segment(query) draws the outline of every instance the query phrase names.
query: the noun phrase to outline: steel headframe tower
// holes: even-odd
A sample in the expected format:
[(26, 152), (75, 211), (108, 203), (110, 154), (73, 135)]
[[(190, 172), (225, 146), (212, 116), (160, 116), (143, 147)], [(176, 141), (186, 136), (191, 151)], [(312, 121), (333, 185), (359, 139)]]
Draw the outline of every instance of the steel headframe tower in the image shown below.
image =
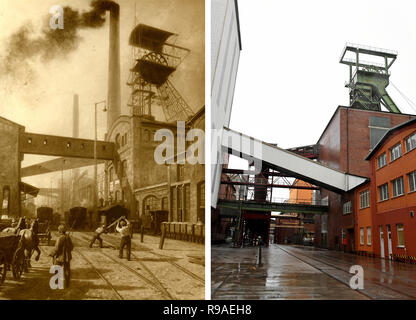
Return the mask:
[(152, 101), (157, 98), (161, 103), (163, 112), (167, 122), (182, 120), (187, 120), (193, 113), (189, 106), (169, 80), (169, 78), (190, 51), (191, 50), (175, 45), (176, 34), (149, 26), (143, 24), (139, 24), (131, 31), (129, 42), (133, 49), (134, 64), (130, 71), (130, 76), (127, 84), (133, 89), (128, 104), (132, 109), (132, 115), (152, 117)]
[[(343, 51), (340, 59), (340, 63), (348, 65), (350, 73), (349, 77), (349, 81), (345, 86), (349, 88), (350, 102), (350, 106), (354, 108), (364, 109), (377, 111), (381, 111), (381, 104), (389, 111), (393, 113), (401, 113), (399, 109), (390, 97), (386, 91), (386, 87), (389, 85), (390, 69), (397, 57), (397, 52), (390, 50), (377, 48), (354, 44), (347, 43)], [(362, 55), (366, 59), (370, 58), (372, 62), (362, 60)]]

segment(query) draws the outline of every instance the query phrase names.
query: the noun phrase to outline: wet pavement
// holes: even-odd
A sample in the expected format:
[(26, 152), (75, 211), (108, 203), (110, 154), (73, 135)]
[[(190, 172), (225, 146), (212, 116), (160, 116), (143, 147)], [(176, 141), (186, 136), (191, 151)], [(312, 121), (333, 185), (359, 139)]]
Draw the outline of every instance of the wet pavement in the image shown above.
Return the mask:
[[(416, 299), (416, 266), (408, 264), (349, 254), (337, 251), (291, 245), (272, 245), (262, 249), (262, 266), (257, 266), (258, 248), (230, 248), (230, 245), (212, 246), (212, 274), (211, 293), (213, 299), (332, 299), (339, 300), (386, 299)], [(354, 290), (350, 288), (349, 283), (352, 276), (349, 272), (352, 265), (359, 265), (363, 267), (364, 273), (364, 289)]]

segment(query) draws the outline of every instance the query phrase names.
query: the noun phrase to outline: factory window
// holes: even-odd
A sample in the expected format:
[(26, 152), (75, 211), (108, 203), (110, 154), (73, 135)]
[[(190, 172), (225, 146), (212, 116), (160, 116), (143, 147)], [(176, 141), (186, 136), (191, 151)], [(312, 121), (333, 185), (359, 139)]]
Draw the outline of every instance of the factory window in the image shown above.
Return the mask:
[(392, 181), (393, 198), (404, 194), (404, 184), (403, 177), (400, 177)]
[(378, 167), (379, 169), (383, 167), (387, 164), (387, 158), (386, 153), (383, 153), (382, 155), (378, 157)]
[(387, 183), (384, 184), (378, 187), (379, 191), (379, 201), (383, 201), (388, 199), (389, 198), (388, 185)]
[(184, 179), (184, 165), (178, 165), (177, 168), (177, 181), (183, 181)]
[(367, 245), (371, 245), (372, 244), (371, 231), (371, 227), (367, 227)]
[(391, 124), (389, 118), (379, 117), (370, 116), (369, 120), (370, 136), (370, 149), (373, 149), (378, 142), (379, 142), (386, 132), (390, 129)]
[(345, 202), (343, 206), (343, 214), (348, 214), (352, 212), (352, 208), (351, 201), (347, 201), (349, 202)]
[(114, 170), (112, 166), (109, 170), (109, 180), (110, 182), (114, 181)]
[(145, 215), (149, 215), (151, 211), (155, 211), (158, 210), (158, 202), (156, 197), (151, 195), (151, 196), (146, 197), (143, 202), (144, 207), (144, 211), (143, 209)]
[(47, 139), (44, 139), (43, 142), (44, 145), (47, 145), (48, 142)]
[(66, 146), (67, 148), (71, 148), (71, 142), (67, 142)]
[(370, 194), (368, 189), (359, 193), (360, 199), (360, 209), (366, 208), (370, 206)]
[(177, 221), (182, 222), (184, 217), (183, 200), (183, 188), (179, 187), (178, 189), (177, 187)]
[(32, 138), (28, 138), (27, 143), (30, 144), (32, 143)]
[(364, 228), (361, 227), (360, 230), (360, 245), (364, 245)]
[(122, 163), (122, 172), (121, 176), (124, 177), (128, 176), (127, 175), (127, 171), (128, 167), (127, 164), (127, 160), (123, 160)]
[(117, 134), (115, 138), (115, 141), (116, 149), (119, 149), (121, 145), (120, 136), (120, 134)]
[(178, 191), (177, 196), (177, 209), (178, 221), (182, 222), (189, 221), (190, 221), (190, 184), (180, 186), (177, 190)]
[(184, 189), (185, 205), (185, 210), (184, 221), (189, 222), (190, 220), (190, 184), (186, 184)]
[(202, 222), (205, 223), (205, 182), (201, 182), (198, 186), (197, 203), (198, 201), (198, 211), (197, 220)]
[(406, 139), (406, 144), (405, 142), (406, 148), (406, 152), (408, 152), (416, 148), (416, 132), (407, 138)]
[(123, 134), (122, 138), (122, 142), (121, 145), (123, 146), (127, 145), (127, 133)]
[(163, 197), (162, 200), (162, 210), (168, 210), (168, 199), (167, 197)]
[(144, 141), (149, 142), (150, 140), (150, 131), (146, 129), (144, 131)]
[(396, 225), (397, 231), (398, 243), (398, 247), (403, 247), (405, 246), (404, 237), (404, 229), (403, 224), (398, 224)]
[(171, 202), (172, 208), (171, 206), (172, 212), (170, 213), (171, 215), (171, 219), (174, 221), (178, 221), (177, 219), (178, 215), (178, 211), (177, 210), (178, 206), (177, 202), (178, 196), (177, 188), (176, 187), (172, 187), (174, 188), (171, 188)]
[(401, 147), (401, 143), (399, 143), (391, 149), (390, 150), (390, 162), (391, 162), (399, 158), (402, 154)]
[(408, 174), (409, 186), (409, 192), (411, 192), (416, 191), (416, 171), (414, 171)]

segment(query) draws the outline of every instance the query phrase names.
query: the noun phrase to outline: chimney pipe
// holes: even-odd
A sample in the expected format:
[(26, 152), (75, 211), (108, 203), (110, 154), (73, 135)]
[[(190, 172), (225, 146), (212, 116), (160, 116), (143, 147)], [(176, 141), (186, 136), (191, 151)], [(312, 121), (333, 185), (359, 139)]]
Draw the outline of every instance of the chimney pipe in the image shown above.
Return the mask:
[(73, 136), (74, 138), (78, 138), (79, 136), (79, 98), (78, 94), (74, 94), (73, 99)]
[(120, 46), (119, 13), (120, 9), (118, 3), (113, 3), (109, 9), (110, 13), (109, 47), (109, 65), (108, 84), (107, 113), (107, 133), (121, 113), (121, 100), (120, 67)]

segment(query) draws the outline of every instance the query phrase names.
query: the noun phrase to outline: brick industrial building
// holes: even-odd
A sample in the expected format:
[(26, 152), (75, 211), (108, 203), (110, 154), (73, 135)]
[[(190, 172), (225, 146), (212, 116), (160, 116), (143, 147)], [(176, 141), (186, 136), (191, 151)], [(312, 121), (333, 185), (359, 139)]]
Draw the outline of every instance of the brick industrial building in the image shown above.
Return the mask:
[[(385, 132), (392, 127), (409, 120), (413, 115), (398, 114), (388, 112), (367, 110), (345, 107), (338, 107), (317, 143), (319, 147), (319, 161), (331, 167), (353, 174), (370, 178), (370, 165), (366, 158), (368, 154)], [(318, 246), (334, 249), (343, 249), (343, 238), (347, 238), (347, 251), (355, 251), (355, 239), (357, 231), (353, 211), (343, 213), (345, 205), (355, 201), (353, 195), (349, 193), (339, 194), (323, 189), (319, 197), (324, 198), (328, 197), (329, 207), (329, 214), (317, 215), (315, 219), (315, 234)]]
[[(389, 84), (390, 68), (398, 55), (394, 51), (351, 44), (346, 44), (339, 62), (349, 67), (349, 81), (345, 84), (349, 90), (350, 106), (338, 106), (320, 137), (315, 145), (282, 150), (274, 145), (256, 140), (263, 150), (257, 156), (253, 150), (244, 149), (242, 145), (238, 146), (227, 144), (226, 139), (234, 138), (238, 141), (244, 139), (244, 134), (227, 129), (222, 149), (241, 157), (247, 156), (259, 160), (262, 172), (239, 172), (241, 180), (235, 179), (236, 170), (223, 168), (221, 179), (213, 179), (213, 185), (223, 184), (239, 186), (244, 185), (248, 192), (243, 193), (244, 197), (232, 200), (223, 198), (218, 192), (222, 188), (212, 189), (213, 211), (220, 217), (233, 215), (240, 233), (244, 234), (246, 221), (270, 219), (270, 212), (292, 213), (296, 212), (308, 218), (314, 217), (314, 227), (309, 229), (309, 233), (314, 232), (314, 242), (316, 246), (349, 252), (366, 251), (375, 252), (371, 246), (364, 248), (360, 244), (362, 238), (369, 239), (369, 243), (375, 244), (379, 235), (375, 235), (374, 209), (359, 207), (360, 193), (372, 187), (377, 176), (372, 173), (372, 167), (367, 158), (370, 152), (379, 147), (379, 143), (390, 129), (399, 126), (416, 117), (411, 114), (403, 114), (387, 93), (386, 88)], [(301, 199), (290, 199), (282, 203), (272, 197), (274, 188), (289, 188), (293, 197), (298, 194), (297, 189), (305, 189), (312, 198), (309, 204), (302, 205)], [(410, 194), (394, 200), (396, 206), (390, 209), (412, 212), (414, 196)], [(293, 229), (275, 233), (274, 239), (281, 242), (283, 238), (294, 234)], [(290, 177), (308, 183), (302, 186), (298, 183), (286, 184), (281, 182)], [(416, 169), (414, 162), (410, 162), (405, 167), (408, 172), (402, 172), (403, 177)], [(345, 180), (340, 186), (335, 186), (335, 177), (341, 173)], [(262, 233), (263, 239), (269, 239), (268, 229)], [(399, 225), (399, 236), (403, 233), (402, 223), (394, 222)], [(370, 57), (372, 62), (362, 61), (362, 56)], [(377, 205), (377, 209), (389, 205), (382, 203)], [(257, 142), (253, 137), (246, 137), (248, 141)], [(389, 230), (384, 230), (384, 234), (391, 232), (391, 225)], [(385, 226), (388, 222), (376, 222)], [(377, 219), (387, 215), (376, 215)], [(223, 178), (225, 173), (230, 181)], [(397, 252), (404, 254), (400, 247)], [(371, 196), (372, 204), (376, 196)], [(386, 172), (393, 174), (387, 167)]]
[[(95, 103), (97, 129), (97, 105), (103, 103), (107, 112), (107, 128), (104, 141), (81, 139), (77, 136), (66, 137), (27, 133), (22, 126), (0, 117), (1, 142), (6, 145), (0, 149), (0, 155), (4, 167), (0, 168), (0, 182), (4, 211), (15, 218), (21, 215), (21, 193), (34, 194), (40, 190), (21, 182), (21, 178), (52, 172), (62, 172), (96, 164), (93, 179), (88, 180), (86, 185), (67, 183), (61, 178), (60, 207), (56, 208), (62, 215), (72, 205), (85, 205), (92, 216), (93, 226), (100, 222), (98, 211), (110, 210), (112, 206), (122, 206), (129, 211), (129, 218), (136, 220), (146, 214), (159, 212), (163, 217), (162, 221), (204, 222), (205, 198), (204, 134), (205, 124), (205, 107), (201, 105), (191, 108), (169, 79), (189, 54), (195, 60), (190, 49), (180, 47), (179, 34), (143, 24), (136, 25), (130, 33), (129, 42), (133, 55), (127, 84), (130, 88), (128, 115), (121, 113), (120, 45), (120, 14), (118, 5), (112, 5), (110, 9), (109, 33), (108, 100)], [(20, 164), (25, 154), (32, 154), (61, 157), (24, 168)], [(155, 158), (155, 151), (164, 144), (166, 153), (173, 151), (167, 155), (167, 163), (158, 163)], [(78, 96), (74, 96), (74, 133), (78, 130)], [(191, 45), (199, 46), (204, 43), (203, 28), (204, 24), (201, 20), (199, 39)], [(204, 70), (204, 65), (200, 64), (192, 75), (183, 78), (190, 79)], [(196, 163), (187, 161), (190, 153), (197, 159)], [(165, 133), (156, 139), (155, 134), (160, 131)], [(203, 82), (198, 84), (203, 89)]]
[(405, 260), (415, 262), (416, 252), (416, 226), (415, 222), (416, 198), (416, 118), (391, 128), (378, 143), (366, 158), (370, 167), (370, 182), (360, 187), (354, 192), (355, 200), (355, 214), (357, 229), (356, 239), (357, 251), (364, 251), (383, 258), (389, 258)]

